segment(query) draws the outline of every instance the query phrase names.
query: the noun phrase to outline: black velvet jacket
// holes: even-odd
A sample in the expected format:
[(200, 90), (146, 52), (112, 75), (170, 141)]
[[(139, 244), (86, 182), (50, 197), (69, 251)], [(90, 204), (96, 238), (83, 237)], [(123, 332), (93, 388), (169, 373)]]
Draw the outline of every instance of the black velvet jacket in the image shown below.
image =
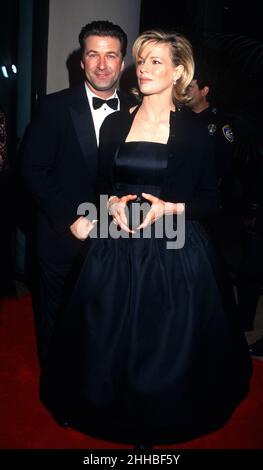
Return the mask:
[[(167, 202), (180, 202), (185, 203), (185, 213), (187, 219), (199, 219), (208, 216), (218, 208), (218, 196), (214, 156), (211, 140), (203, 124), (198, 122), (190, 114), (177, 111), (170, 114), (170, 133), (168, 141), (168, 162), (160, 197)], [(113, 114), (106, 118), (101, 128), (100, 137), (99, 164), (99, 194), (122, 195), (116, 186), (113, 177), (113, 169), (116, 152), (120, 144), (125, 142), (138, 108), (131, 113), (124, 110)]]

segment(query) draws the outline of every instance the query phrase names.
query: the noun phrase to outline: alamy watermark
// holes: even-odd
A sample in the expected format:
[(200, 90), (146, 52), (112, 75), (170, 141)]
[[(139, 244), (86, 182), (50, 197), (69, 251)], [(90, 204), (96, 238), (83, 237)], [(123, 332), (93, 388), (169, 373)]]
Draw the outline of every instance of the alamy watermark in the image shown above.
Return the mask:
[(185, 211), (175, 215), (165, 215), (152, 224), (140, 230), (135, 229), (141, 224), (151, 207), (150, 202), (130, 202), (125, 209), (125, 213), (127, 218), (128, 224), (135, 232), (131, 234), (119, 229), (108, 212), (108, 195), (100, 195), (100, 201), (99, 208), (91, 202), (85, 202), (79, 205), (77, 212), (78, 216), (86, 216), (90, 221), (99, 219), (99, 223), (95, 225), (89, 236), (91, 238), (112, 238), (116, 239), (121, 238), (166, 238), (166, 249), (180, 249), (184, 246), (185, 240)]

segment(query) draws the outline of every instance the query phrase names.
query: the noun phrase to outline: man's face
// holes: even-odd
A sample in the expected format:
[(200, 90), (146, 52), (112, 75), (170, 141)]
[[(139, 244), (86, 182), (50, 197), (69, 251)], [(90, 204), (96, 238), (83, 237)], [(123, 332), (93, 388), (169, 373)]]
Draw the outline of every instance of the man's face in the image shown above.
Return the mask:
[(188, 96), (192, 99), (188, 102), (188, 106), (190, 107), (196, 105), (200, 100), (201, 102), (203, 98), (202, 93), (198, 86), (197, 81), (198, 80), (193, 79), (189, 85), (187, 89), (187, 92)]
[(86, 38), (85, 43), (85, 50), (84, 50), (81, 62), (81, 66), (85, 73), (87, 84), (91, 90), (99, 96), (106, 98), (114, 93), (120, 74), (124, 67), (124, 63), (121, 52), (121, 45), (118, 38), (107, 36), (100, 37), (100, 36), (93, 35)]

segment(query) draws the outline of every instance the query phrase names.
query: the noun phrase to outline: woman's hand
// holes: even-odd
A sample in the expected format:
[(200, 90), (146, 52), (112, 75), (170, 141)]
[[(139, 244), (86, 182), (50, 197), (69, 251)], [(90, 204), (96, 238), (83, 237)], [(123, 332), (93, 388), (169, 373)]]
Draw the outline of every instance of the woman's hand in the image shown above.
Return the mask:
[(125, 212), (126, 207), (128, 202), (136, 199), (138, 195), (134, 195), (128, 194), (130, 195), (122, 196), (123, 197), (119, 198), (116, 196), (110, 198), (108, 206), (109, 213), (113, 218), (113, 222), (123, 230), (128, 233), (134, 233), (136, 232), (128, 227), (128, 223), (127, 218)]
[(80, 216), (70, 227), (71, 233), (78, 239), (82, 241), (86, 240), (86, 239), (89, 235), (89, 234), (94, 227), (97, 221), (97, 220), (93, 219), (95, 220), (90, 221), (85, 217), (84, 216)]
[(151, 224), (156, 222), (157, 220), (165, 215), (179, 214), (184, 211), (184, 203), (174, 203), (166, 202), (150, 194), (142, 193), (142, 196), (151, 203), (151, 208), (147, 214), (144, 220), (137, 228), (137, 230), (143, 229)]

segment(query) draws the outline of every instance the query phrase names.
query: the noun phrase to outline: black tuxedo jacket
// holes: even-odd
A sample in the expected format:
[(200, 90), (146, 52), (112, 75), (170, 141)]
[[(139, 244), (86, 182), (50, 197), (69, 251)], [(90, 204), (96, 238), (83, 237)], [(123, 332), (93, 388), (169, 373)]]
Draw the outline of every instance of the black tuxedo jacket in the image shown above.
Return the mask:
[[(36, 202), (37, 208), (37, 247), (39, 256), (56, 263), (67, 265), (71, 263), (83, 243), (76, 239), (71, 233), (69, 227), (78, 218), (77, 209), (80, 204), (86, 202), (95, 202), (96, 198), (97, 150), (96, 136), (93, 121), (84, 84), (72, 89), (67, 89), (47, 96), (42, 100), (37, 113), (30, 126), (26, 140), (22, 164), (22, 174), (28, 188)], [(126, 98), (120, 95), (121, 106), (126, 106)]]
[[(190, 114), (178, 111), (170, 113), (170, 133), (167, 145), (168, 161), (160, 197), (167, 202), (178, 202), (185, 203), (185, 214), (187, 219), (202, 219), (207, 217), (217, 210), (219, 200), (218, 195), (214, 151), (210, 138), (205, 127)], [(114, 164), (116, 153), (121, 143), (125, 142), (138, 108), (131, 114), (125, 110), (113, 114), (107, 117), (102, 125), (100, 133), (99, 178), (100, 194), (116, 195), (121, 196), (118, 186), (114, 178)]]

